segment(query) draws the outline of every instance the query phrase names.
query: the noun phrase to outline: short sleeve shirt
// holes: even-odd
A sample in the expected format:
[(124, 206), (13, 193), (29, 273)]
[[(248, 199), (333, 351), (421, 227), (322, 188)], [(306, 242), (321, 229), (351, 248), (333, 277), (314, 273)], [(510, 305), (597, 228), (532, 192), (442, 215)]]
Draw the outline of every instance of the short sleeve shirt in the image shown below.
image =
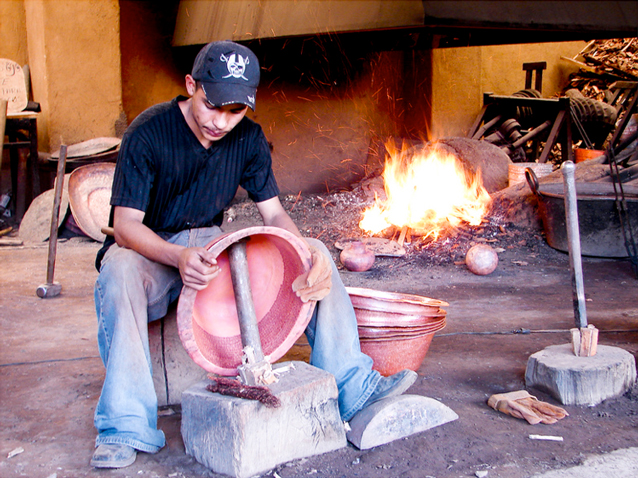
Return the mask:
[[(233, 199), (240, 185), (247, 191), (250, 198), (257, 203), (279, 195), (279, 191), (272, 169), (272, 162), (268, 143), (260, 126), (245, 116), (228, 134), (207, 149), (203, 147), (188, 125), (177, 103), (188, 98), (179, 96), (170, 102), (155, 105), (139, 115), (131, 124), (124, 135), (116, 166), (110, 205), (137, 209), (145, 212), (143, 223), (164, 238), (186, 229), (222, 225), (223, 211)], [(115, 240), (108, 236), (95, 261), (99, 271), (102, 256)]]

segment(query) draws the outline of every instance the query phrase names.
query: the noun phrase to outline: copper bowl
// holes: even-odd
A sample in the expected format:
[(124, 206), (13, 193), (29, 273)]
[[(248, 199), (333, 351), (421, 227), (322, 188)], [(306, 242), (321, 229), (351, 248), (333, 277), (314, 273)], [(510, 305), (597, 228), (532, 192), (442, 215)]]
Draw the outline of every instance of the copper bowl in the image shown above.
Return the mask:
[(449, 305), (446, 302), (410, 294), (386, 292), (369, 289), (347, 287), (357, 319), (361, 347), (362, 351), (373, 359), (373, 368), (386, 377), (407, 368), (417, 371), (423, 362), (435, 333), (445, 327), (447, 312), (440, 307)]
[(186, 350), (194, 361), (207, 371), (226, 376), (235, 376), (241, 362), (243, 350), (227, 251), (229, 245), (248, 237), (246, 245), (250, 283), (263, 353), (269, 362), (273, 363), (283, 356), (303, 333), (312, 315), (315, 305), (314, 301), (303, 303), (292, 290), (292, 282), (311, 267), (311, 255), (304, 240), (283, 229), (271, 227), (250, 227), (217, 238), (205, 247), (215, 254), (221, 271), (206, 288), (200, 291), (187, 287), (183, 288), (178, 304), (177, 319), (180, 338)]
[(398, 372), (404, 369), (409, 369), (417, 372), (427, 353), (434, 335), (433, 333), (423, 335), (400, 339), (396, 338), (380, 339), (360, 339), (361, 350), (373, 359), (373, 368), (379, 372), (382, 376), (388, 376)]

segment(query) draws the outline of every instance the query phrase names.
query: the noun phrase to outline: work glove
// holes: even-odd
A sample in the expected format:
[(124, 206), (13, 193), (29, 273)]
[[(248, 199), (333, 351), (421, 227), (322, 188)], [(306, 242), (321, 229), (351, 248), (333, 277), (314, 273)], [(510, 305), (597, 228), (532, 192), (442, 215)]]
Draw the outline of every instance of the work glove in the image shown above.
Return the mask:
[(509, 393), (492, 395), (488, 400), (488, 405), (496, 410), (515, 417), (524, 419), (529, 423), (533, 425), (539, 423), (552, 424), (569, 415), (564, 409), (547, 403), (539, 401), (525, 390), (510, 392)]
[(313, 246), (309, 246), (312, 260), (311, 268), (305, 273), (296, 278), (292, 285), (292, 289), (296, 294), (304, 303), (311, 300), (318, 301), (327, 296), (330, 291), (332, 283), (331, 277), (332, 269), (329, 258)]

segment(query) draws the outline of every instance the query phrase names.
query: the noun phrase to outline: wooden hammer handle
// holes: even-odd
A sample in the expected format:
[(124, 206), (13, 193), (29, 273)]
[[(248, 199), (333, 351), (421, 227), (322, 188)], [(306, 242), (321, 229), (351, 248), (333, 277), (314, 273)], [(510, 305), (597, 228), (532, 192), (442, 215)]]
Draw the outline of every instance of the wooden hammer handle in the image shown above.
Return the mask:
[(63, 192), (63, 188), (67, 150), (67, 145), (61, 145), (60, 150), (54, 194), (54, 201), (52, 210), (50, 234), (49, 239), (49, 247), (47, 269), (47, 284), (53, 284), (54, 272), (57, 248), (57, 244), (59, 221), (60, 204)]

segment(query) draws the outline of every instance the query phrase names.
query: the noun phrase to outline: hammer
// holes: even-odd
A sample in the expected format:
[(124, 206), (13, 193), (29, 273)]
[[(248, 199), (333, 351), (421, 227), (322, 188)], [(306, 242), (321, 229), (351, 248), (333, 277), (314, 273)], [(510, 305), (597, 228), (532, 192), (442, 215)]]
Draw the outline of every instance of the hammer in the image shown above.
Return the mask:
[(37, 296), (41, 298), (48, 298), (58, 296), (62, 288), (58, 282), (54, 282), (54, 271), (56, 258), (60, 205), (63, 191), (63, 187), (67, 149), (67, 145), (61, 145), (60, 149), (54, 195), (54, 201), (52, 211), (51, 224), (49, 242), (46, 283), (39, 286), (36, 291)]
[(564, 182), (565, 198), (566, 225), (568, 242), (568, 248), (572, 281), (573, 300), (575, 321), (576, 328), (571, 328), (573, 352), (576, 356), (587, 357), (595, 355), (597, 350), (598, 336), (598, 330), (592, 324), (588, 324), (586, 310), (586, 301), (584, 289), (578, 216), (577, 193), (575, 179), (575, 164), (569, 159), (563, 163), (561, 167)]

